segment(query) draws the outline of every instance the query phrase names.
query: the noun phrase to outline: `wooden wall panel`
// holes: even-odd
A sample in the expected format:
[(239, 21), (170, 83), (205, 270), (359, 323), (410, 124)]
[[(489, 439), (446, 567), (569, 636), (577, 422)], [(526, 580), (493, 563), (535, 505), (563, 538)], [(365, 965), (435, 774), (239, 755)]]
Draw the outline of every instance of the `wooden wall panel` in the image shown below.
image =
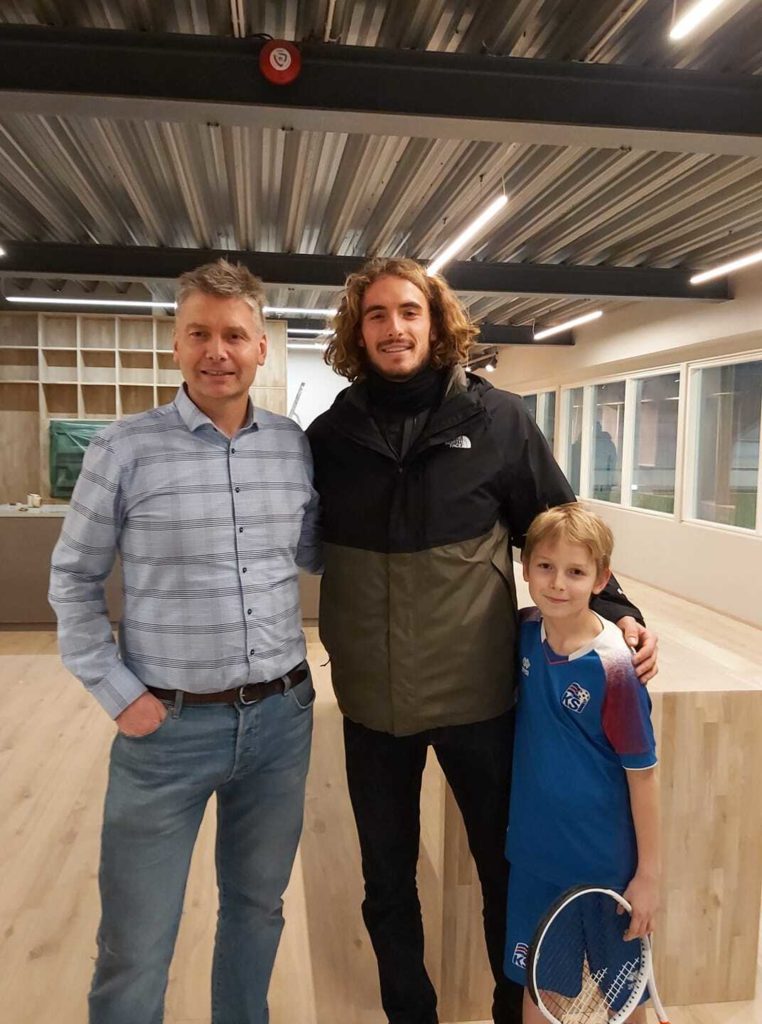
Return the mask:
[(39, 437), (38, 386), (34, 384), (0, 384), (0, 503), (25, 501), (28, 493), (39, 492), (39, 472), (40, 456)]

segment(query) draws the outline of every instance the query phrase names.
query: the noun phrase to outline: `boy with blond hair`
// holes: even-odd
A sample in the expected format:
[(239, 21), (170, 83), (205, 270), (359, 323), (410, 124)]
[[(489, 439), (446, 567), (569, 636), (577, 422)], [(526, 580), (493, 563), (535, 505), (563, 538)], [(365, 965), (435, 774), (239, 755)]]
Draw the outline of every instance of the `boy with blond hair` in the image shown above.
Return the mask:
[[(590, 610), (590, 597), (601, 592), (609, 580), (613, 537), (607, 524), (577, 503), (568, 503), (539, 514), (530, 526), (522, 554), (523, 572), (535, 607), (522, 610), (519, 647), (520, 681), (507, 852), (511, 866), (505, 971), (509, 978), (526, 986), (526, 953), (536, 927), (550, 904), (567, 889), (576, 885), (601, 885), (621, 891), (633, 908), (628, 940), (651, 932), (659, 896), (659, 830), (655, 748), (648, 693), (632, 670), (631, 653), (617, 628)], [(524, 1024), (541, 1024), (543, 1017), (524, 989)], [(641, 1006), (629, 1020), (645, 1020)]]

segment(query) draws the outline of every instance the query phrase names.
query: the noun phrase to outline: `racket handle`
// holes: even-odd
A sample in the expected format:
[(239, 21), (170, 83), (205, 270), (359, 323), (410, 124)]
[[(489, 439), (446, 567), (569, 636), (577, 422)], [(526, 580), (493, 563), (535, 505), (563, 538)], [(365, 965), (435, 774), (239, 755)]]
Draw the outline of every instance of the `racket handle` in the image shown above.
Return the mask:
[(660, 1024), (669, 1024), (669, 1020), (662, 1003), (656, 986), (653, 962), (653, 951), (650, 936), (647, 941), (650, 949), (650, 971), (648, 979), (648, 989), (652, 1004), (658, 1018)]

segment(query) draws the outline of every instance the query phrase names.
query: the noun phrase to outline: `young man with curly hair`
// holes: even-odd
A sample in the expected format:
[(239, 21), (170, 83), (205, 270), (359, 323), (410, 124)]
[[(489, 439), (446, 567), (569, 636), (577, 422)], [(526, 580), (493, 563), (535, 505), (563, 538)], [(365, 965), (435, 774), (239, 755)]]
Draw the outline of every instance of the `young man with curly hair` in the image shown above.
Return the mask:
[[(315, 484), (322, 502), (325, 572), (321, 589), (320, 627), (344, 724), (348, 785), (360, 841), (365, 888), (363, 914), (378, 961), (382, 1002), (390, 1024), (436, 1024), (436, 994), (424, 967), (422, 921), (415, 880), (420, 831), (420, 786), (428, 746), (432, 746), (461, 811), (483, 891), (485, 938), (495, 981), (493, 1014), (496, 1024), (519, 1024), (522, 988), (502, 974), (508, 863), (504, 857), (512, 749), (516, 607), (510, 543), (519, 545), (537, 512), (575, 498), (537, 426), (520, 400), (462, 369), (477, 331), (446, 282), (409, 259), (373, 260), (348, 278), (325, 360), (352, 383), (308, 430), (315, 463)], [(614, 583), (594, 600), (596, 611), (617, 622), (639, 648), (636, 667), (643, 680), (653, 674), (655, 639), (635, 620), (639, 615)]]

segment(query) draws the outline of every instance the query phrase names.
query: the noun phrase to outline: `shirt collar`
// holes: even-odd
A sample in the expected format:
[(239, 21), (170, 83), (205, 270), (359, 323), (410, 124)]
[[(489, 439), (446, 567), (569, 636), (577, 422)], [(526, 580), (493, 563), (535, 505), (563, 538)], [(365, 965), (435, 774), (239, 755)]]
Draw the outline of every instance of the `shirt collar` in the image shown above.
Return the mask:
[[(197, 407), (187, 394), (187, 387), (184, 382), (179, 388), (175, 396), (174, 403), (183, 421), (190, 432), (194, 432), (202, 426), (208, 425), (219, 432), (211, 419)], [(249, 398), (248, 402), (246, 418), (239, 432), (247, 431), (256, 426), (256, 418), (253, 404)]]

